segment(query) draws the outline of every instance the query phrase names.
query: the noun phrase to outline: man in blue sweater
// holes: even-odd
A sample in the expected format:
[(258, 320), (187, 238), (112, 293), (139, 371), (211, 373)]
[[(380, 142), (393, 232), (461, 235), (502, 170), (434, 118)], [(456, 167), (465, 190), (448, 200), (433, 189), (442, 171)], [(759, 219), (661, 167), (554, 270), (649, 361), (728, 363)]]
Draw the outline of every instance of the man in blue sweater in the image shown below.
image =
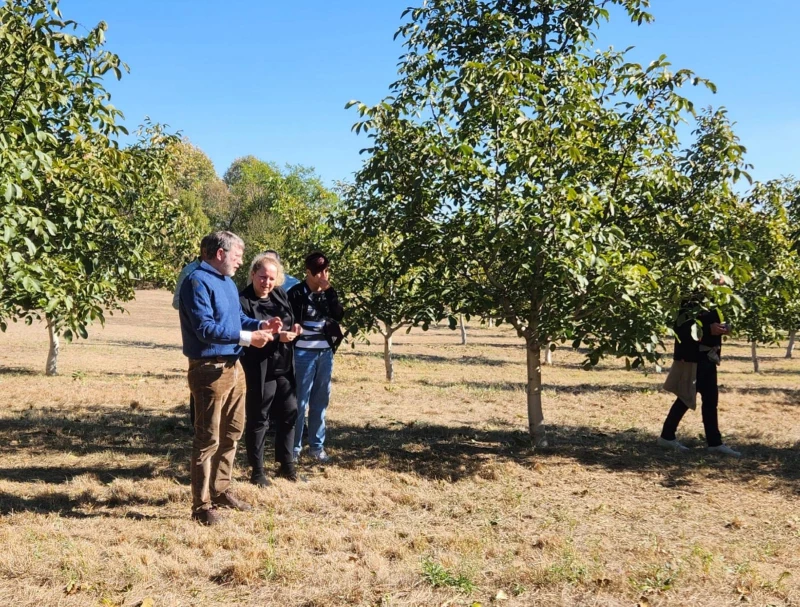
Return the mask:
[(244, 430), (246, 382), (239, 358), (244, 346), (264, 347), (282, 327), (280, 319), (259, 321), (243, 315), (236, 286), (231, 279), (242, 262), (244, 243), (237, 235), (222, 230), (204, 238), (203, 260), (197, 269), (188, 276), (181, 287), (179, 310), (184, 354), (189, 359), (188, 382), (195, 405), (194, 436), (191, 461), (192, 518), (205, 525), (213, 525), (221, 519), (216, 508), (223, 507), (249, 511), (250, 506), (233, 496), (229, 490), (237, 443)]

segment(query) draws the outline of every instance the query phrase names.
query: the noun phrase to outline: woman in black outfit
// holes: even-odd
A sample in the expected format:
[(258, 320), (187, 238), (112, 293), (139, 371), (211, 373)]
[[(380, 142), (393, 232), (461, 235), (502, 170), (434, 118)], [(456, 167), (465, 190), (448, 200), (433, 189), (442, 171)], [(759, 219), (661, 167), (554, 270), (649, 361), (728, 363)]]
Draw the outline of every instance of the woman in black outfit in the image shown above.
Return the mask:
[[(676, 336), (673, 359), (696, 364), (696, 390), (702, 399), (702, 419), (709, 452), (734, 457), (740, 457), (741, 453), (724, 444), (718, 425), (718, 398), (717, 367), (720, 363), (722, 336), (728, 335), (730, 331), (729, 326), (722, 322), (721, 314), (715, 309), (705, 310), (700, 308), (700, 296), (696, 295), (682, 303), (675, 327)], [(678, 426), (689, 407), (678, 397), (671, 408), (664, 422), (661, 435), (657, 441), (660, 446), (679, 451), (690, 451), (687, 447), (677, 440), (676, 433)], [(692, 334), (692, 328), (698, 321), (701, 332), (696, 340)]]
[(264, 488), (270, 484), (264, 469), (264, 444), (270, 417), (275, 423), (275, 460), (280, 464), (276, 475), (292, 481), (298, 480), (293, 457), (294, 429), (297, 417), (296, 384), (293, 369), (293, 341), (303, 330), (295, 323), (286, 293), (281, 286), (284, 279), (283, 267), (273, 254), (260, 254), (252, 261), (250, 269), (250, 284), (240, 292), (240, 300), (244, 314), (263, 321), (278, 316), (283, 322), (283, 330), (272, 335), (272, 340), (263, 348), (246, 347), (242, 360), (247, 384), (245, 440), (248, 460), (252, 469), (251, 482)]

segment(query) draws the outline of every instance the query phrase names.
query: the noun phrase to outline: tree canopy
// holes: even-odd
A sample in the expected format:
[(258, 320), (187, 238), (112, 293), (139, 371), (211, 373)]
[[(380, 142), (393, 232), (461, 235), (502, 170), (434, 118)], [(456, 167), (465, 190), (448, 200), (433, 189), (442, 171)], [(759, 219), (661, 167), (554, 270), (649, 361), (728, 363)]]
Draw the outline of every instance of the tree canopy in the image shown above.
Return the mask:
[(541, 396), (540, 350), (552, 342), (569, 340), (576, 347), (586, 345), (588, 366), (606, 355), (627, 355), (634, 365), (656, 358), (681, 297), (703, 285), (717, 298), (734, 302), (731, 291), (713, 287), (714, 272), (747, 272), (739, 263), (744, 253), (724, 246), (723, 235), (737, 206), (731, 183), (744, 174), (743, 151), (722, 112), (710, 111), (699, 118), (695, 144), (683, 149), (676, 127), (696, 115), (691, 101), (678, 93), (685, 84), (714, 86), (685, 69), (673, 70), (663, 55), (645, 68), (628, 60), (625, 51), (594, 48), (595, 29), (609, 17), (608, 7), (619, 5), (635, 23), (650, 21), (645, 0), (595, 0), (532, 2), (521, 0), (469, 1), (433, 0), (406, 12), (407, 20), (397, 34), (405, 39), (398, 80), (389, 87), (390, 96), (373, 107), (353, 101), (363, 119), (353, 127), (372, 138), (356, 184), (370, 193), (359, 212), (367, 224), (404, 235), (397, 252), (407, 263), (436, 264), (442, 297), (452, 308), (509, 322), (527, 345), (529, 429), (539, 445), (545, 443)]
[(116, 55), (104, 49), (105, 22), (78, 36), (78, 24), (62, 18), (56, 0), (16, 0), (0, 5), (0, 205), (0, 275), (0, 326), (4, 331), (9, 320), (46, 318), (55, 334), (87, 336), (87, 325), (134, 297), (134, 288), (141, 280), (172, 281), (176, 260), (184, 257), (186, 247), (194, 248), (190, 227), (179, 204), (169, 194), (166, 177), (169, 147), (176, 141), (155, 124), (144, 125), (135, 143), (122, 149), (116, 137), (127, 132), (117, 121), (122, 114), (111, 103), (102, 81), (109, 73), (119, 78), (126, 67)]

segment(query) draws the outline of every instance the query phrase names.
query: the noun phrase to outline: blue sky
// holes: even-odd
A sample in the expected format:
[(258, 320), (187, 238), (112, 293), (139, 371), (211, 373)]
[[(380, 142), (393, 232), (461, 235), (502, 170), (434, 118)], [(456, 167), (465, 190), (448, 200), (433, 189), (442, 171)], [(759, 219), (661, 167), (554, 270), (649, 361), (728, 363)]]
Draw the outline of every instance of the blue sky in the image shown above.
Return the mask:
[[(282, 2), (263, 0), (61, 0), (63, 16), (90, 26), (101, 20), (108, 22), (107, 48), (120, 55), (132, 70), (119, 82), (108, 82), (114, 104), (126, 114), (126, 126), (135, 127), (146, 115), (183, 133), (210, 156), (220, 176), (235, 158), (249, 154), (283, 165), (288, 163), (313, 166), (327, 184), (351, 177), (361, 164), (360, 150), (368, 140), (349, 132), (357, 113), (343, 109), (350, 98), (373, 104), (387, 94), (389, 84), (395, 79), (400, 43), (391, 39), (410, 0), (311, 0)], [(751, 0), (651, 0), (656, 23), (638, 28), (619, 19), (603, 27), (600, 43), (621, 48), (635, 44), (632, 59), (646, 64), (664, 52), (676, 68), (688, 67), (719, 86), (716, 96), (698, 89), (688, 94), (699, 105), (726, 106), (754, 167), (753, 177), (763, 180), (790, 174), (800, 176), (800, 50), (795, 31), (800, 15), (798, 0), (764, 0), (756, 6)]]

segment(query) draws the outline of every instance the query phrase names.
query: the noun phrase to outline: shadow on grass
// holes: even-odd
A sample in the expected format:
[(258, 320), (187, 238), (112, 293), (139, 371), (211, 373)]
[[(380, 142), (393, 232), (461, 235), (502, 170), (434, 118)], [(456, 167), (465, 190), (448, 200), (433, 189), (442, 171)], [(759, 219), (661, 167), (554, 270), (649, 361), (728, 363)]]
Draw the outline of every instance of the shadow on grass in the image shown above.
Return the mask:
[[(19, 375), (30, 376), (39, 375), (40, 373), (32, 369), (20, 367), (0, 367), (0, 375)], [(43, 371), (40, 375), (44, 375)]]
[[(649, 394), (661, 391), (666, 375), (662, 374), (654, 376), (653, 382), (633, 382), (625, 384), (582, 383), (578, 384), (552, 384), (544, 383), (542, 387), (543, 391), (575, 395), (602, 392), (614, 392), (624, 394), (638, 393)], [(459, 388), (478, 391), (523, 391), (527, 388), (525, 382), (501, 381), (494, 382), (488, 381), (434, 381), (426, 379), (418, 379), (416, 383), (428, 387), (447, 389)], [(792, 400), (791, 404), (800, 404), (800, 389), (780, 387), (727, 386), (720, 383), (719, 390), (721, 394), (730, 393), (764, 395), (780, 394)]]
[[(345, 469), (373, 468), (414, 474), (454, 482), (484, 474), (497, 463), (512, 462), (531, 467), (537, 462), (566, 459), (587, 467), (622, 473), (661, 474), (663, 486), (690, 491), (697, 475), (733, 482), (743, 482), (760, 477), (771, 477), (774, 489), (800, 494), (800, 448), (777, 446), (750, 440), (741, 446), (746, 458), (737, 460), (710, 458), (699, 441), (689, 442), (693, 452), (684, 455), (663, 451), (655, 445), (655, 436), (639, 429), (602, 431), (586, 426), (551, 426), (548, 431), (551, 448), (532, 451), (526, 431), (509, 427), (489, 430), (439, 424), (351, 425), (332, 422), (328, 441), (337, 465)], [(186, 472), (191, 443), (186, 405), (179, 405), (168, 413), (98, 407), (84, 409), (77, 415), (61, 409), (26, 411), (3, 419), (0, 425), (0, 455), (13, 455), (22, 465), (0, 468), (0, 479), (20, 483), (46, 483), (50, 489), (35, 497), (3, 489), (0, 493), (0, 515), (18, 511), (57, 512), (65, 516), (128, 516), (123, 507), (140, 504), (157, 505), (166, 503), (166, 496), (143, 496), (134, 494), (104, 501), (68, 490), (65, 484), (76, 476), (91, 475), (106, 486), (116, 479), (139, 480), (165, 477), (185, 486), (190, 482)], [(106, 452), (115, 454), (115, 465), (41, 466), (41, 457), (78, 456)], [(147, 455), (152, 459), (144, 463), (132, 459), (127, 467), (120, 455), (132, 457)], [(237, 469), (244, 471), (244, 449), (239, 447)]]
[[(514, 364), (521, 364), (517, 361), (510, 361), (499, 359), (494, 359), (483, 356), (477, 356), (461, 355), (457, 353), (452, 356), (446, 356), (416, 353), (412, 354), (397, 353), (393, 353), (392, 357), (395, 362), (441, 363), (448, 364), (486, 366), (497, 367)], [(360, 350), (346, 352), (348, 356), (372, 358), (383, 360), (383, 353), (379, 352)]]
[(638, 429), (605, 431), (585, 426), (550, 426), (547, 432), (551, 447), (533, 451), (527, 432), (514, 430), (478, 430), (467, 426), (457, 427), (439, 425), (415, 424), (395, 427), (332, 426), (330, 434), (331, 451), (336, 453), (338, 465), (347, 468), (368, 467), (381, 468), (455, 482), (482, 472), (486, 466), (499, 461), (508, 461), (528, 465), (554, 458), (567, 458), (585, 466), (605, 469), (614, 472), (657, 473), (664, 475), (663, 486), (684, 489), (691, 486), (696, 473), (701, 472), (712, 478), (746, 481), (763, 476), (772, 476), (779, 488), (800, 495), (800, 449), (750, 442), (741, 447), (745, 457), (739, 461), (709, 456), (699, 441), (687, 442), (693, 452), (683, 455), (664, 450), (656, 445), (656, 436)]
[(182, 351), (182, 346), (178, 344), (167, 344), (145, 341), (126, 340), (120, 341), (96, 340), (89, 341), (91, 342), (77, 341), (73, 342), (74, 345), (84, 346), (88, 347), (107, 346), (126, 348), (131, 348), (155, 350), (178, 351)]
[[(150, 456), (164, 459), (167, 464), (187, 458), (191, 447), (191, 434), (187, 405), (180, 405), (167, 414), (152, 414), (144, 410), (120, 406), (118, 410), (95, 406), (82, 409), (80, 413), (71, 414), (66, 409), (25, 410), (15, 416), (4, 418), (0, 424), (0, 456), (29, 453), (33, 465), (22, 468), (0, 468), (0, 479), (25, 480), (25, 475), (44, 482), (58, 482), (59, 469), (35, 465), (41, 456), (75, 455), (82, 456), (105, 452), (133, 457), (138, 456)], [(111, 480), (118, 478), (136, 479), (163, 476), (189, 482), (187, 477), (179, 476), (174, 466), (160, 467), (157, 472), (154, 466), (138, 464), (129, 467), (61, 468), (60, 479), (90, 473)]]
[(152, 499), (144, 499), (132, 496), (104, 501), (100, 501), (84, 496), (74, 496), (67, 493), (58, 491), (35, 497), (29, 497), (0, 491), (0, 516), (20, 512), (31, 512), (43, 514), (56, 513), (67, 518), (87, 518), (108, 517), (131, 518), (139, 520), (159, 517), (135, 512), (126, 511), (117, 515), (114, 510), (120, 508), (128, 508), (138, 506), (164, 506), (170, 501), (166, 498)]

